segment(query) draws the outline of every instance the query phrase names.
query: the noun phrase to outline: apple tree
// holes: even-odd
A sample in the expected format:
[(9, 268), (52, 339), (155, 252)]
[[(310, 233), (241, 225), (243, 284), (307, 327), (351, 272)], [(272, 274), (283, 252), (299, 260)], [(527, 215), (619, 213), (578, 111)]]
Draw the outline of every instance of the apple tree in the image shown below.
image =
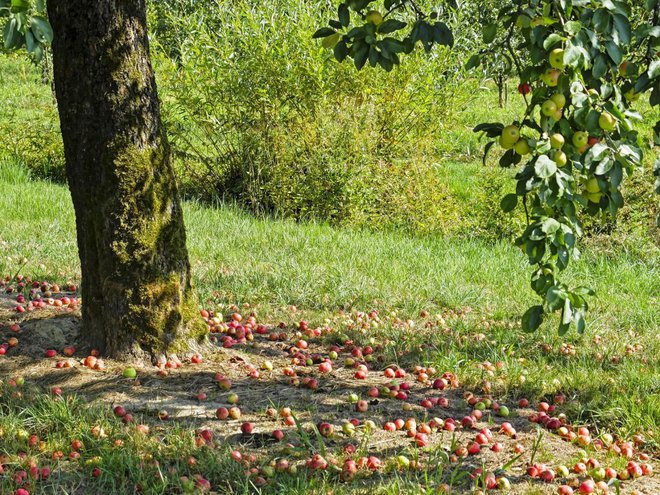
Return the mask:
[[(516, 192), (501, 198), (501, 208), (508, 212), (520, 207), (526, 212), (527, 226), (515, 242), (525, 253), (532, 268), (531, 287), (540, 298), (539, 303), (526, 311), (522, 318), (523, 330), (535, 331), (549, 313), (560, 313), (559, 333), (564, 334), (573, 324), (580, 333), (584, 331), (588, 297), (594, 293), (589, 287), (571, 287), (561, 280), (561, 272), (580, 256), (579, 245), (584, 215), (615, 215), (625, 202), (621, 189), (626, 177), (641, 167), (643, 150), (641, 138), (634, 124), (641, 118), (634, 105), (644, 93), (650, 93), (651, 106), (660, 105), (660, 0), (620, 0), (504, 0), (483, 26), (484, 47), (467, 61), (468, 69), (492, 62), (494, 57), (506, 58), (519, 81), (525, 102), (517, 121), (480, 123), (473, 129), (490, 138), (484, 149), (486, 154), (496, 145), (502, 150), (499, 164), (503, 167), (517, 167)], [(442, 10), (426, 11), (413, 0), (344, 0), (338, 7), (336, 17), (313, 35), (326, 47), (333, 49), (336, 60), (352, 59), (358, 70), (368, 65), (390, 71), (420, 44), (428, 52), (436, 44), (452, 46), (452, 32), (442, 20)], [(659, 176), (655, 189), (660, 193), (660, 159), (655, 165), (654, 173)], [(655, 144), (660, 144), (660, 123), (655, 126)]]
[(76, 216), (77, 240), (82, 271), (83, 327), (89, 342), (110, 357), (125, 357), (129, 354), (154, 358), (203, 334), (193, 291), (182, 211), (167, 140), (161, 120), (159, 99), (149, 53), (145, 0), (84, 0), (73, 2), (34, 0), (0, 0), (0, 18), (5, 49), (25, 48), (36, 61), (43, 55), (45, 47), (52, 42), (54, 82), (65, 154), (67, 176)]

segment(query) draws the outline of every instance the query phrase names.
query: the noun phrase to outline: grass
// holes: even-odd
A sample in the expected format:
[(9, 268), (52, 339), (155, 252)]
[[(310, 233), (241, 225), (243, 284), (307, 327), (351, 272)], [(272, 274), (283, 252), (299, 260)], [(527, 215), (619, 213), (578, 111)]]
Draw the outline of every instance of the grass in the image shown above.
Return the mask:
[[(657, 337), (660, 327), (660, 264), (657, 259), (641, 260), (622, 252), (612, 257), (589, 251), (569, 270), (568, 281), (592, 286), (598, 291), (592, 302), (587, 335), (570, 334), (561, 339), (555, 334), (556, 321), (548, 321), (536, 335), (524, 335), (510, 326), (534, 300), (528, 285), (524, 256), (507, 243), (489, 243), (477, 240), (407, 237), (391, 233), (375, 233), (336, 229), (320, 224), (306, 224), (255, 218), (225, 206), (215, 208), (187, 202), (184, 209), (196, 286), (201, 299), (225, 305), (251, 303), (263, 317), (277, 318), (289, 304), (299, 306), (311, 321), (320, 322), (341, 310), (377, 308), (384, 311), (398, 310), (403, 317), (414, 317), (423, 309), (436, 313), (451, 308), (472, 307), (474, 316), (456, 327), (456, 339), (439, 336), (436, 346), (445, 346), (443, 352), (422, 352), (420, 359), (441, 366), (456, 366), (477, 385), (481, 379), (473, 364), (484, 360), (507, 362), (507, 380), (498, 386), (505, 392), (515, 395), (530, 393), (538, 397), (566, 389), (581, 399), (577, 417), (595, 417), (603, 424), (627, 432), (650, 431), (657, 440), (660, 425), (658, 385), (660, 344)], [(25, 256), (30, 260), (24, 271), (38, 278), (79, 279), (72, 206), (66, 187), (26, 178), (22, 168), (3, 162), (0, 166), (2, 198), (0, 205), (0, 242), (5, 256), (0, 261), (0, 273), (14, 273), (19, 258)], [(625, 356), (625, 345), (641, 344), (644, 349), (612, 365), (611, 358)], [(561, 343), (575, 344), (578, 356), (572, 358), (559, 354)], [(594, 334), (602, 337), (604, 344), (597, 346), (590, 344)], [(545, 343), (553, 347), (551, 353), (542, 350)], [(474, 338), (484, 332), (487, 339)]]
[[(384, 345), (386, 359), (408, 365), (422, 363), (457, 372), (467, 390), (479, 390), (487, 379), (496, 396), (508, 401), (525, 396), (536, 400), (564, 392), (568, 399), (566, 411), (575, 422), (593, 422), (598, 429), (626, 436), (643, 431), (652, 450), (660, 445), (660, 298), (660, 252), (647, 227), (654, 212), (647, 211), (636, 220), (641, 232), (638, 237), (624, 230), (624, 241), (612, 246), (590, 241), (582, 258), (568, 270), (567, 282), (592, 286), (598, 292), (591, 302), (587, 334), (556, 336), (556, 320), (547, 321), (536, 334), (523, 335), (516, 324), (521, 314), (535, 300), (529, 286), (527, 260), (509, 243), (488, 241), (468, 233), (458, 238), (413, 237), (394, 232), (373, 232), (332, 228), (321, 223), (303, 223), (251, 216), (229, 206), (185, 202), (184, 209), (196, 288), (205, 306), (227, 311), (230, 304), (250, 304), (264, 320), (291, 322), (290, 304), (301, 308), (298, 315), (317, 325), (351, 311), (374, 309), (419, 323), (414, 332), (388, 322), (367, 335), (351, 334), (360, 344), (371, 338)], [(192, 450), (194, 427), (177, 423), (162, 434), (160, 444), (120, 429), (104, 409), (75, 398), (60, 401), (29, 391), (17, 398), (11, 389), (1, 389), (0, 394), (0, 455), (25, 448), (15, 433), (25, 428), (48, 437), (49, 447), (67, 450), (70, 437), (80, 436), (102, 462), (102, 476), (91, 486), (92, 460), (77, 469), (60, 462), (53, 481), (39, 485), (43, 493), (127, 493), (140, 484), (146, 493), (163, 493), (165, 485), (182, 487), (178, 475), (204, 472), (222, 493), (251, 493), (257, 489), (242, 475), (242, 466), (229, 460), (228, 448)], [(46, 149), (40, 141), (3, 141), (0, 164), (0, 275), (15, 274), (23, 256), (29, 261), (22, 271), (36, 278), (63, 281), (80, 279), (72, 203), (67, 187), (38, 179), (48, 174), (50, 160), (57, 159), (61, 144)], [(492, 90), (482, 90), (454, 123), (439, 133), (437, 170), (462, 212), (488, 214), (482, 193), (494, 169), (481, 165), (480, 142), (470, 129), (475, 121), (515, 118), (513, 104), (503, 110), (488, 108), (494, 100)], [(0, 86), (0, 129), (7, 140), (13, 125), (33, 122), (22, 136), (57, 135), (51, 96), (35, 74), (19, 61), (3, 59)], [(326, 477), (275, 478), (269, 493), (348, 493), (350, 489)], [(419, 478), (398, 475), (379, 487), (378, 493), (419, 493)], [(445, 331), (423, 331), (418, 313), (423, 310), (445, 315), (449, 324)], [(126, 443), (123, 450), (96, 441), (88, 432), (97, 425)], [(504, 369), (491, 379), (478, 365), (484, 361), (504, 363)], [(26, 149), (40, 159), (31, 163), (32, 174), (15, 156)], [(7, 493), (12, 482), (0, 474), (0, 492)], [(575, 346), (575, 356), (560, 352), (564, 344)], [(451, 312), (467, 308), (464, 317), (453, 318)], [(187, 464), (188, 455), (196, 455), (196, 468)], [(44, 460), (45, 453), (29, 452), (32, 458)], [(149, 462), (149, 455), (159, 459), (162, 465)], [(644, 191), (643, 177), (634, 187)], [(650, 204), (648, 195), (637, 204)]]

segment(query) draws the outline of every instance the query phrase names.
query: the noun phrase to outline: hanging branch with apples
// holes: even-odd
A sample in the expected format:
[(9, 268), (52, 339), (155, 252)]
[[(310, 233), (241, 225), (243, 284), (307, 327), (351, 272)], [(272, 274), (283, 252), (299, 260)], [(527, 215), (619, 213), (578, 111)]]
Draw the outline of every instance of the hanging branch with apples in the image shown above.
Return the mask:
[[(525, 104), (520, 120), (510, 123), (481, 123), (473, 129), (492, 139), (486, 144), (484, 158), (496, 143), (504, 150), (499, 162), (502, 167), (518, 166), (516, 192), (502, 197), (500, 205), (507, 213), (522, 205), (527, 217), (527, 228), (515, 242), (524, 252), (533, 268), (530, 285), (542, 301), (526, 311), (522, 319), (523, 330), (537, 330), (547, 314), (560, 313), (559, 334), (565, 334), (573, 324), (579, 333), (584, 332), (587, 297), (594, 293), (589, 287), (570, 287), (558, 277), (571, 261), (579, 258), (578, 240), (582, 234), (581, 218), (585, 215), (616, 215), (624, 203), (621, 187), (626, 176), (642, 167), (642, 141), (633, 123), (643, 117), (632, 107), (641, 95), (650, 92), (651, 106), (660, 105), (660, 27), (658, 23), (659, 0), (645, 0), (645, 9), (631, 0), (521, 0), (504, 2), (493, 22), (483, 26), (484, 48), (468, 60), (466, 68), (475, 68), (497, 54), (508, 58), (519, 81)], [(345, 0), (338, 6), (337, 17), (314, 34), (326, 48), (332, 49), (339, 63), (350, 57), (358, 70), (367, 64), (390, 71), (400, 63), (400, 56), (412, 52), (419, 43), (429, 52), (435, 44), (453, 46), (453, 34), (436, 12), (427, 14), (412, 0)], [(659, 176), (655, 190), (660, 194), (660, 163), (658, 159), (653, 172)], [(654, 142), (660, 146), (660, 127), (655, 128)]]

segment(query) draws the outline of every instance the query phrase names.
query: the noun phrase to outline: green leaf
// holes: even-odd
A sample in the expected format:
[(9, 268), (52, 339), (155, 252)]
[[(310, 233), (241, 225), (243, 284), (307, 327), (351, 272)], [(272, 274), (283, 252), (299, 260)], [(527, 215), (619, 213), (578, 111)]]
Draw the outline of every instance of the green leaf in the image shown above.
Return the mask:
[(39, 16), (35, 16), (31, 18), (30, 24), (30, 28), (38, 41), (44, 44), (48, 44), (52, 43), (54, 35), (53, 31), (51, 26), (47, 20)]
[(528, 309), (524, 314), (522, 318), (522, 327), (523, 331), (528, 332), (532, 332), (537, 330), (540, 326), (543, 320), (543, 306), (537, 305)]
[(585, 66), (584, 65), (583, 48), (576, 45), (569, 41), (566, 45), (564, 56), (564, 60), (566, 65), (577, 68)]
[(613, 40), (609, 40), (605, 42), (606, 51), (615, 64), (618, 65), (621, 63), (623, 56), (620, 48)]
[(650, 78), (653, 79), (660, 77), (660, 59), (657, 59), (652, 61), (649, 65), (648, 71), (647, 72)]
[(18, 28), (18, 23), (17, 18), (13, 17), (6, 23), (3, 35), (4, 41), (4, 45), (5, 49), (10, 49), (19, 47), (22, 42), (22, 36)]
[(582, 24), (578, 21), (569, 21), (565, 23), (564, 27), (564, 31), (570, 35), (574, 35), (578, 33), (582, 28)]
[(611, 18), (611, 14), (606, 10), (602, 8), (598, 8), (594, 13), (592, 20), (595, 30), (601, 33), (609, 32), (609, 23)]
[(620, 43), (626, 45), (630, 43), (631, 39), (631, 26), (629, 20), (624, 16), (620, 14), (615, 14), (613, 17), (614, 25), (614, 29), (618, 36)]
[(485, 145), (484, 152), (482, 159), (482, 162), (484, 166), (486, 166), (486, 162), (489, 151), (495, 143), (494, 141), (490, 141)]
[(433, 31), (433, 41), (438, 44), (442, 46), (453, 47), (454, 43), (454, 37), (453, 33), (449, 27), (444, 23), (439, 21), (434, 24)]
[(403, 28), (407, 25), (407, 23), (399, 20), (393, 19), (389, 19), (384, 22), (378, 27), (377, 31), (382, 34), (388, 34), (394, 32)]
[(534, 170), (537, 176), (545, 180), (555, 174), (557, 170), (557, 166), (555, 162), (545, 155), (541, 155), (537, 160), (534, 166)]
[(493, 23), (485, 25), (482, 31), (482, 36), (484, 44), (489, 44), (493, 42), (497, 34), (497, 24)]
[(24, 12), (28, 10), (31, 3), (27, 0), (11, 0), (11, 8), (13, 12)]
[(589, 153), (596, 161), (601, 160), (609, 150), (608, 146), (604, 144), (599, 142), (594, 145), (590, 148)]
[(564, 290), (556, 285), (551, 287), (546, 294), (546, 300), (548, 307), (551, 311), (556, 311), (563, 306), (566, 298), (566, 294)]
[(585, 330), (586, 324), (584, 317), (584, 310), (580, 309), (574, 312), (574, 320), (576, 324), (576, 329), (579, 334), (583, 334)]
[(465, 70), (470, 70), (479, 66), (481, 62), (481, 58), (479, 54), (475, 54), (470, 57), (465, 66)]
[(338, 8), (338, 19), (341, 24), (343, 27), (347, 27), (350, 23), (350, 13), (348, 8), (346, 4), (340, 4)]
[(328, 27), (324, 27), (319, 29), (312, 35), (313, 40), (314, 39), (324, 38), (332, 35), (336, 33), (337, 32), (333, 29)]
[(347, 45), (345, 41), (340, 41), (334, 48), (333, 52), (335, 59), (339, 62), (343, 62), (349, 54), (349, 50)]
[(354, 52), (353, 54), (354, 64), (357, 70), (361, 70), (365, 64), (367, 60), (369, 53), (369, 45), (364, 42), (360, 41), (353, 46)]
[(503, 211), (508, 213), (514, 210), (517, 205), (518, 198), (516, 194), (511, 193), (504, 196), (500, 202), (500, 206)]
[(544, 40), (543, 45), (544, 50), (548, 50), (564, 39), (565, 38), (556, 33), (552, 33)]
[(28, 53), (32, 53), (35, 49), (36, 45), (40, 44), (35, 40), (33, 33), (29, 30), (25, 33), (25, 37), (26, 49)]
[(541, 230), (547, 234), (550, 235), (554, 233), (559, 229), (561, 225), (556, 219), (552, 218), (548, 218), (542, 223), (541, 228)]
[(599, 79), (603, 77), (607, 73), (608, 67), (606, 60), (605, 61), (605, 56), (599, 53), (595, 58), (592, 70), (592, 74), (595, 78)]

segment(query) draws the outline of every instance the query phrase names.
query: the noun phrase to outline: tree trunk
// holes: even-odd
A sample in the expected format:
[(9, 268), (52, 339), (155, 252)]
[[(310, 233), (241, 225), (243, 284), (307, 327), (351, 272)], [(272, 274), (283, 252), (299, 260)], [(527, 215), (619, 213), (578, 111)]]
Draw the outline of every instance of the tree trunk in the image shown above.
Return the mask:
[(197, 322), (182, 212), (167, 142), (160, 116), (160, 107), (148, 46), (145, 0), (94, 0), (66, 1), (48, 1), (48, 13), (54, 30), (53, 55), (54, 80), (65, 152), (67, 174), (76, 216), (77, 238), (82, 271), (83, 327), (88, 340), (107, 356), (146, 355), (153, 359), (193, 337), (202, 338), (202, 329)]

